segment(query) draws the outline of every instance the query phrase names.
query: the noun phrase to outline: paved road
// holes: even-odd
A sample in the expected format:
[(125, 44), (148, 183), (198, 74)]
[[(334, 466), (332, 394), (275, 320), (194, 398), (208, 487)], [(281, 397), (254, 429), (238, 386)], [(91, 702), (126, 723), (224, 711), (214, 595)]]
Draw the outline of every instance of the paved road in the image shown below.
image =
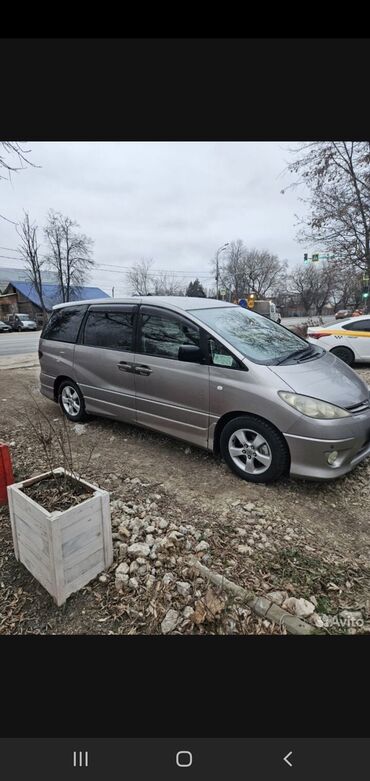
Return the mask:
[(22, 332), (0, 333), (0, 356), (14, 356), (20, 354), (33, 353), (37, 352), (40, 335), (40, 331), (35, 331), (31, 332)]

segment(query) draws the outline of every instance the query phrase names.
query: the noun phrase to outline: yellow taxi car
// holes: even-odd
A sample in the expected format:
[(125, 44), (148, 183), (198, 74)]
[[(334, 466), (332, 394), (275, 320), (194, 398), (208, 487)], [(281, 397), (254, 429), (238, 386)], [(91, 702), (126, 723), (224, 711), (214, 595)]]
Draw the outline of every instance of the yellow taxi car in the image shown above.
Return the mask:
[(370, 315), (364, 315), (356, 317), (352, 317), (344, 320), (339, 323), (335, 322), (325, 326), (309, 327), (307, 330), (307, 338), (309, 342), (316, 343), (319, 339), (319, 344), (327, 350), (331, 352), (346, 363), (351, 366), (356, 362), (370, 362)]

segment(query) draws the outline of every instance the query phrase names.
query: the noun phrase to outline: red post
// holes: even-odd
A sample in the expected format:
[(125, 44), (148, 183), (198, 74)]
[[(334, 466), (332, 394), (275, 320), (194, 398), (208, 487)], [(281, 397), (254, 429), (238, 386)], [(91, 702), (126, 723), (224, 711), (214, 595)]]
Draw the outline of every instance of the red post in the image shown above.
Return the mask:
[(7, 486), (14, 483), (14, 479), (13, 475), (12, 464), (9, 450), (8, 445), (0, 444), (0, 505), (7, 504)]

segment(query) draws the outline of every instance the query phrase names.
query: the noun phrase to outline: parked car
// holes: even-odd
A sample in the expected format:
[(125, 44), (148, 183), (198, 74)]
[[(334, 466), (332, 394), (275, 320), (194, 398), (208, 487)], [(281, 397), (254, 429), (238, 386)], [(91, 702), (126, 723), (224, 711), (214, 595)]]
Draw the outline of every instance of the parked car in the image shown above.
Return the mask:
[(187, 441), (221, 454), (231, 469), (241, 478), (257, 483), (275, 480), (286, 474), (315, 479), (330, 479), (345, 474), (370, 454), (370, 409), (369, 388), (355, 372), (316, 343), (310, 344), (284, 327), (250, 310), (226, 302), (200, 298), (154, 296), (72, 303), (57, 305), (42, 332), (39, 345), (41, 393), (58, 403), (68, 419), (77, 422), (92, 414), (137, 424)]
[(309, 342), (315, 343), (319, 340), (320, 345), (335, 355), (350, 366), (356, 362), (370, 362), (370, 315), (364, 315), (362, 316), (349, 318), (343, 321), (338, 325), (334, 323), (322, 327), (308, 328), (307, 338)]
[(336, 320), (351, 317), (351, 310), (348, 310), (344, 309), (342, 310), (338, 310), (335, 314), (335, 318)]
[(4, 322), (0, 320), (0, 333), (11, 332), (12, 330), (11, 326)]
[(13, 331), (24, 331), (37, 330), (37, 325), (35, 321), (31, 319), (29, 315), (20, 313), (9, 316), (8, 321)]

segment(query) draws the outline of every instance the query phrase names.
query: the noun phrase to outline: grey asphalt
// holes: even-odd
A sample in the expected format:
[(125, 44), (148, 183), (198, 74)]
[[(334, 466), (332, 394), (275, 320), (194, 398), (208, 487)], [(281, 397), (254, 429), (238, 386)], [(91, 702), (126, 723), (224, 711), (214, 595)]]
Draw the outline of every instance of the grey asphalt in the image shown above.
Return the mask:
[(37, 352), (40, 335), (40, 331), (35, 331), (31, 332), (22, 332), (0, 333), (0, 356), (13, 356), (21, 354), (33, 353)]

